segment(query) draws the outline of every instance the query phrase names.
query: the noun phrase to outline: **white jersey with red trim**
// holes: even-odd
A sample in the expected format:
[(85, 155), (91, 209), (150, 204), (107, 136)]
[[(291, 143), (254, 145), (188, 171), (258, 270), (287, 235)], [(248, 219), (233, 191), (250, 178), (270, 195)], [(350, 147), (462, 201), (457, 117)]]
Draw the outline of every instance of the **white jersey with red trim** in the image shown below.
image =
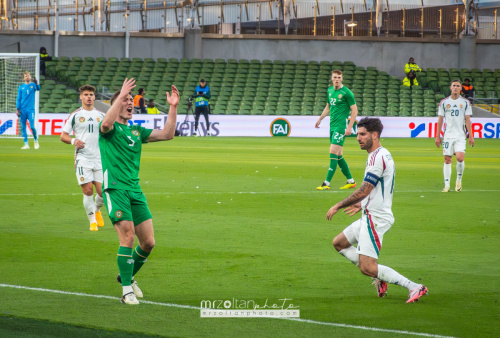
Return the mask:
[(455, 100), (449, 96), (441, 101), (439, 105), (438, 112), (438, 116), (443, 116), (445, 119), (445, 125), (444, 138), (461, 139), (466, 139), (465, 124), (465, 115), (472, 115), (472, 111), (470, 101), (462, 97), (460, 97)]
[(362, 200), (361, 204), (363, 211), (366, 215), (371, 215), (379, 219), (382, 219), (392, 224), (394, 221), (394, 217), (392, 211), (392, 206), (395, 178), (395, 165), (392, 157), (389, 151), (383, 147), (379, 147), (374, 151), (368, 154), (368, 158), (365, 171), (364, 181), (371, 183), (374, 187), (369, 196)]
[[(94, 108), (94, 109), (90, 111), (80, 108), (70, 114), (70, 115), (63, 129), (63, 131), (69, 134), (74, 130), (75, 138), (85, 142), (85, 147), (82, 149), (76, 149), (75, 160), (79, 166), (87, 166), (96, 167), (93, 169), (102, 169), (99, 145), (99, 125), (105, 115), (104, 113)], [(87, 165), (80, 165), (85, 163)]]

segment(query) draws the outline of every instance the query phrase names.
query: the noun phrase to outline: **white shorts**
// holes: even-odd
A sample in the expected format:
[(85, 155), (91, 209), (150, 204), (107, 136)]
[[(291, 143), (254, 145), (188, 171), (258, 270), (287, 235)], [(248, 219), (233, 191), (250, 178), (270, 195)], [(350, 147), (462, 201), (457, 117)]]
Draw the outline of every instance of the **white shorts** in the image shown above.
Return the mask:
[(92, 163), (88, 162), (78, 161), (75, 168), (76, 175), (76, 179), (80, 185), (95, 181), (101, 183), (102, 183), (102, 170), (101, 163)]
[(372, 215), (369, 216), (363, 213), (361, 218), (345, 228), (343, 232), (350, 244), (354, 246), (357, 244), (357, 253), (377, 259), (380, 253), (384, 234), (391, 228), (392, 224), (386, 221), (375, 219)]
[(465, 153), (466, 145), (466, 139), (444, 138), (442, 143), (443, 151), (443, 155), (446, 156), (453, 156), (456, 152), (460, 152)]

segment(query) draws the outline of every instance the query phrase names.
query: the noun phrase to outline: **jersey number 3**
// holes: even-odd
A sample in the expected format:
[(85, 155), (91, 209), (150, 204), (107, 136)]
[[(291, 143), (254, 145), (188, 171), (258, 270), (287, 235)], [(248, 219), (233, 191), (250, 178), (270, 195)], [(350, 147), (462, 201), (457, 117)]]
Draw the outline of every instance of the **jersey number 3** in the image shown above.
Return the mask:
[(134, 146), (135, 142), (136, 141), (132, 140), (131, 136), (127, 136), (127, 138), (133, 143), (130, 144), (129, 142), (129, 146), (132, 147)]

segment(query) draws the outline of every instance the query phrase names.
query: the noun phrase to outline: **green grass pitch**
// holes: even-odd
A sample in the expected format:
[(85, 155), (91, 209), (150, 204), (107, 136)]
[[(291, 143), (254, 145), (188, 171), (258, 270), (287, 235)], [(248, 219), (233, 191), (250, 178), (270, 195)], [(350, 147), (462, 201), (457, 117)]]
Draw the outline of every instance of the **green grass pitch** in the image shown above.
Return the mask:
[[(397, 169), (393, 210), (397, 221), (385, 237), (379, 262), (428, 287), (430, 293), (416, 304), (405, 304), (408, 290), (390, 284), (387, 298), (378, 298), (370, 279), (333, 249), (331, 239), (355, 219), (341, 213), (331, 222), (324, 220), (328, 208), (351, 192), (337, 189), (346, 182), (339, 169), (336, 173), (330, 191), (315, 191), (326, 176), (329, 143), (327, 139), (287, 138), (177, 138), (172, 141), (144, 145), (140, 174), (142, 187), (147, 197), (155, 225), (156, 247), (145, 266), (136, 277), (148, 301), (196, 306), (203, 300), (245, 299), (259, 301), (287, 298), (300, 307), (301, 318), (316, 322), (275, 319), (200, 318), (200, 312), (192, 309), (149, 304), (134, 307), (122, 305), (117, 299), (95, 298), (0, 286), (0, 336), (33, 337), (52, 336), (135, 336), (141, 335), (248, 337), (265, 336), (402, 337), (413, 333), (465, 337), (485, 337), (497, 335), (500, 329), (498, 317), (500, 197), (500, 140), (476, 139), (476, 147), (467, 149), (462, 192), (442, 193), (442, 151), (436, 148), (432, 139), (383, 139), (382, 144), (392, 153)], [(90, 233), (82, 204), (82, 195), (74, 174), (72, 148), (60, 142), (58, 137), (42, 137), (39, 150), (20, 151), (21, 139), (0, 139), (0, 284), (4, 284), (116, 297), (121, 296), (121, 287), (116, 281), (117, 236), (106, 215), (104, 229)], [(367, 155), (351, 137), (345, 142), (344, 155), (357, 182), (362, 182)], [(351, 326), (395, 330), (399, 332), (368, 330)], [(457, 175), (453, 163), (452, 188)]]

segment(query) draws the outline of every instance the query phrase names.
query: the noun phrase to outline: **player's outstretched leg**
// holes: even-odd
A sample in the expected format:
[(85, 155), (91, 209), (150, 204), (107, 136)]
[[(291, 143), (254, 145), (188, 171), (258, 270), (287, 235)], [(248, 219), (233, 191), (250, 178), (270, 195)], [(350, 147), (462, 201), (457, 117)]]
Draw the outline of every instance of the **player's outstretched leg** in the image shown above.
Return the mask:
[(351, 174), (347, 163), (343, 155), (341, 155), (338, 160), (338, 166), (340, 167), (341, 171), (347, 179), (347, 184), (341, 187), (339, 188), (341, 189), (350, 189), (356, 187), (356, 184)]
[(378, 279), (386, 282), (392, 284), (396, 284), (406, 288), (409, 290), (409, 297), (406, 303), (416, 302), (420, 297), (424, 295), (428, 292), (427, 288), (423, 285), (414, 283), (410, 280), (389, 267), (378, 264)]
[(331, 153), (330, 154), (330, 165), (327, 174), (326, 178), (322, 185), (316, 188), (316, 190), (330, 190), (330, 183), (335, 173), (338, 163), (338, 159), (339, 159), (338, 155)]

